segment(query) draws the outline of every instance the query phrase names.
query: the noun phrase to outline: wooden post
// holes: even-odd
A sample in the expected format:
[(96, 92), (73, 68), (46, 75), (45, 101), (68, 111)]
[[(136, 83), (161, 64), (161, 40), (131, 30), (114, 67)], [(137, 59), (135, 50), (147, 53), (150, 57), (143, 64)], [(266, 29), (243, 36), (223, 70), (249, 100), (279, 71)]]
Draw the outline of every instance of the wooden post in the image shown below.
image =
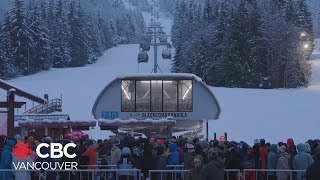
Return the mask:
[(27, 103), (23, 102), (15, 102), (15, 92), (16, 90), (12, 88), (7, 93), (7, 102), (0, 102), (0, 107), (7, 108), (7, 136), (12, 137), (14, 136), (14, 113), (15, 115), (14, 109), (16, 108), (20, 108), (25, 104)]

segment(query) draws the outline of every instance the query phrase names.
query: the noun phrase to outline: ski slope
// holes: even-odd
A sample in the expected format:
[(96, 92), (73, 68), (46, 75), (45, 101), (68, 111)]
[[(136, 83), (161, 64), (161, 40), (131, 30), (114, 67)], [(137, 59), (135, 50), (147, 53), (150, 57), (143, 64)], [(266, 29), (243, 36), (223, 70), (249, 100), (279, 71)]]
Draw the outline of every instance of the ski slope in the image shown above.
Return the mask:
[[(276, 143), (279, 141), (286, 141), (287, 138), (292, 138), (297, 142), (304, 142), (309, 139), (320, 138), (319, 132), (320, 122), (320, 60), (312, 60), (312, 73), (313, 71), (311, 86), (307, 88), (293, 89), (278, 89), (270, 90), (227, 88), (221, 88), (211, 87), (221, 106), (222, 112), (218, 121), (209, 121), (210, 138), (213, 138), (213, 132), (217, 132), (218, 136), (223, 135), (224, 132), (228, 132), (229, 140), (234, 140), (239, 141), (243, 140), (251, 144), (258, 138), (264, 138), (269, 142)], [(149, 63), (138, 65), (137, 61), (138, 49), (138, 44), (131, 44), (129, 45), (122, 45), (110, 49), (106, 51), (96, 64), (89, 65), (85, 67), (77, 68), (52, 69), (49, 71), (45, 71), (32, 75), (18, 78), (8, 81), (12, 84), (41, 97), (45, 94), (49, 94), (50, 99), (63, 96), (63, 112), (70, 114), (72, 120), (89, 120), (93, 119), (91, 112), (94, 101), (102, 89), (117, 76), (127, 73), (151, 73), (153, 66), (153, 47), (149, 54)], [(159, 48), (158, 62), (162, 72), (170, 72), (171, 65), (171, 61), (161, 59), (161, 53), (163, 48)], [(89, 131), (90, 136), (95, 139), (102, 138), (107, 138), (110, 132), (106, 131), (100, 131), (98, 127)], [(164, 21), (165, 30), (170, 30), (171, 21), (162, 15), (160, 21)], [(1, 96), (0, 101), (5, 99), (5, 96)], [(144, 18), (148, 18), (148, 14), (144, 14)], [(32, 103), (29, 103), (27, 109), (31, 107)]]

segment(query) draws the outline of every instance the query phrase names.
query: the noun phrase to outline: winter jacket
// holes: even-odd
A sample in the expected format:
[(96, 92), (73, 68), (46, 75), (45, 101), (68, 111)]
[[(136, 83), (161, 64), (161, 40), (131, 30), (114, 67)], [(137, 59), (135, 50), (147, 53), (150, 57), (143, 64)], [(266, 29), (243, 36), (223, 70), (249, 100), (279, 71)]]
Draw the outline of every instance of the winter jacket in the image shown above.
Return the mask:
[(266, 169), (267, 167), (267, 162), (268, 152), (267, 147), (261, 146), (259, 150), (260, 157), (261, 163), (261, 169)]
[[(0, 169), (11, 169), (12, 167), (12, 159), (13, 157), (11, 152), (15, 144), (15, 141), (11, 140), (7, 140), (5, 147), (1, 154), (0, 167)], [(14, 179), (12, 172), (0, 171), (0, 180), (9, 180)]]
[[(31, 175), (29, 171), (14, 171), (12, 172), (15, 177), (16, 180), (31, 180)], [(25, 158), (24, 160), (19, 160), (21, 159), (14, 156), (13, 157), (12, 161), (15, 163), (16, 166), (18, 163), (24, 163), (26, 165), (28, 163), (32, 164), (31, 163), (33, 162), (30, 156)], [(12, 165), (12, 169), (14, 169), (15, 168), (13, 164)]]
[(224, 178), (224, 163), (218, 158), (214, 158), (216, 159), (212, 159), (208, 164), (204, 166), (200, 173), (201, 180), (223, 180)]
[(81, 155), (83, 156), (87, 156), (89, 159), (89, 165), (90, 165), (88, 169), (96, 169), (96, 166), (93, 165), (97, 165), (97, 148), (95, 147), (90, 147)]
[[(267, 158), (267, 169), (276, 169), (277, 163), (277, 146), (276, 144), (272, 144), (270, 147), (270, 151)], [(268, 175), (274, 175), (277, 173), (275, 172), (268, 172)]]
[(117, 165), (117, 164), (121, 158), (121, 151), (119, 147), (117, 146), (113, 146), (111, 150), (111, 164), (113, 165)]
[[(291, 169), (289, 167), (289, 161), (288, 163), (290, 156), (287, 152), (283, 152), (279, 154), (279, 156), (276, 167), (277, 170), (287, 170)], [(290, 172), (282, 172), (280, 171), (276, 173), (277, 175), (277, 179), (280, 180), (287, 180), (288, 176), (289, 178)]]
[(179, 165), (179, 155), (177, 149), (177, 145), (174, 143), (172, 143), (168, 145), (170, 151), (170, 155), (168, 157), (168, 165)]
[[(294, 158), (293, 161), (293, 169), (296, 170), (306, 170), (313, 162), (312, 156), (308, 153), (305, 152), (308, 150), (308, 149), (306, 144), (299, 144), (297, 145), (298, 153)], [(298, 179), (304, 178), (305, 174), (304, 172), (298, 172), (297, 175)]]
[(187, 179), (190, 180), (202, 180), (201, 177), (201, 171), (203, 167), (203, 166), (200, 167), (191, 169), (190, 171)]
[(306, 180), (319, 180), (320, 178), (320, 145), (318, 145), (317, 149), (316, 147), (315, 156), (315, 160), (311, 166), (309, 166), (306, 172)]

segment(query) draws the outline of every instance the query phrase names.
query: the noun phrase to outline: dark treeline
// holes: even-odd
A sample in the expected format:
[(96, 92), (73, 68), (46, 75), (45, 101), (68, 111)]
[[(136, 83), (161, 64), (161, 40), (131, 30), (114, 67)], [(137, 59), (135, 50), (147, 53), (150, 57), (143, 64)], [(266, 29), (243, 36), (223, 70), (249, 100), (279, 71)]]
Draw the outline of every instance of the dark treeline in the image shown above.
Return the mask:
[(289, 0), (285, 1), (273, 0), (223, 0), (219, 1), (213, 0), (205, 0), (201, 1), (191, 0), (187, 1), (183, 0), (177, 0), (175, 6), (174, 21), (172, 29), (172, 41), (176, 51), (173, 63), (173, 71), (194, 73), (203, 79), (207, 84), (215, 86), (251, 88), (292, 88), (296, 87), (307, 86), (309, 82), (311, 73), (308, 59), (314, 47), (312, 43), (314, 39), (312, 24), (312, 18), (305, 0)]
[(26, 1), (20, 0), (14, 0), (11, 6), (3, 19), (0, 26), (0, 77), (5, 79), (23, 75), (31, 74), (43, 70), (47, 70), (53, 67), (57, 68), (70, 67), (79, 67), (96, 62), (97, 58), (102, 55), (103, 51), (116, 45), (122, 43), (130, 43), (137, 42), (142, 32), (144, 25), (142, 14), (136, 11), (125, 9), (124, 4), (118, 0), (99, 1), (93, 0), (30, 0)]

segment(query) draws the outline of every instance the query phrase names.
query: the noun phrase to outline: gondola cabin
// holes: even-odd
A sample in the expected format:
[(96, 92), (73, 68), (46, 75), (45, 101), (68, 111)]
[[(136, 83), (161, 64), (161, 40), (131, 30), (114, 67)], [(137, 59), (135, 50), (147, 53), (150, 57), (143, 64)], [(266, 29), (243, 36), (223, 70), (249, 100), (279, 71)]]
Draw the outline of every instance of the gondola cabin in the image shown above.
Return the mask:
[(116, 78), (104, 88), (95, 101), (92, 111), (95, 119), (99, 120), (99, 125), (101, 129), (108, 130), (124, 130), (141, 132), (147, 135), (156, 132), (159, 134), (189, 130), (202, 130), (203, 120), (214, 120), (218, 119), (220, 112), (220, 106), (212, 91), (207, 85), (203, 83), (201, 79), (192, 74), (176, 73), (171, 74), (145, 74), (129, 75)]

